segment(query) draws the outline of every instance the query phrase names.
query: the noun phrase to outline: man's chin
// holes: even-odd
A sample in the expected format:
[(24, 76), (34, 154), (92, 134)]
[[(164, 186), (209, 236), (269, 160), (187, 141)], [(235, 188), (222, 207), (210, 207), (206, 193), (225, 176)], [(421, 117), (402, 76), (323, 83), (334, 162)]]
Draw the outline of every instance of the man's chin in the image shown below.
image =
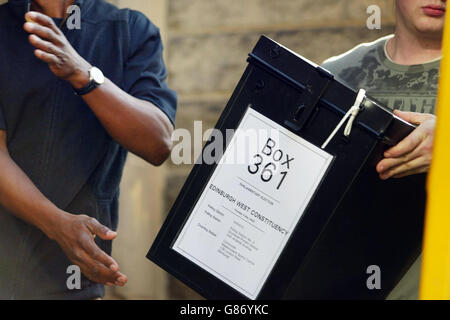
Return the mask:
[(424, 36), (426, 35), (427, 36), (435, 38), (442, 38), (444, 27), (444, 18), (440, 19), (437, 21), (434, 19), (430, 18), (426, 18), (421, 20), (416, 26), (417, 31)]

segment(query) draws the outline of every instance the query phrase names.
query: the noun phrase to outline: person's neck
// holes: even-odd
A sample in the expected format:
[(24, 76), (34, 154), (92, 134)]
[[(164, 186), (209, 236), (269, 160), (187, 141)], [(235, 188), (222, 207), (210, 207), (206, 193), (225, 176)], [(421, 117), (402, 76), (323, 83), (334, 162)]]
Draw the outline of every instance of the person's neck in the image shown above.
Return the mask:
[(427, 37), (419, 36), (401, 28), (397, 28), (393, 37), (388, 41), (386, 49), (390, 59), (397, 64), (406, 65), (414, 65), (423, 64), (438, 59), (442, 56), (442, 37)]
[(67, 8), (75, 2), (74, 0), (32, 0), (31, 10), (37, 11), (42, 13), (50, 17), (55, 18), (64, 18), (67, 13)]

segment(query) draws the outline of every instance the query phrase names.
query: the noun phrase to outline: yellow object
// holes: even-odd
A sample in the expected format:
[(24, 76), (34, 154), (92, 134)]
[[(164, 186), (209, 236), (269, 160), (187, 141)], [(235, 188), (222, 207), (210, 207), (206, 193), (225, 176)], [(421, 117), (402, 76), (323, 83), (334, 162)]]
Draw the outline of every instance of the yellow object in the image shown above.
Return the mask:
[(437, 109), (437, 125), (434, 144), (433, 159), (427, 183), (428, 198), (425, 228), (422, 270), (420, 290), (420, 299), (424, 300), (437, 299), (450, 299), (450, 14), (447, 14), (443, 42), (443, 58), (441, 63)]
[(34, 23), (35, 23), (35, 21), (31, 19), (26, 16), (25, 18), (27, 22)]

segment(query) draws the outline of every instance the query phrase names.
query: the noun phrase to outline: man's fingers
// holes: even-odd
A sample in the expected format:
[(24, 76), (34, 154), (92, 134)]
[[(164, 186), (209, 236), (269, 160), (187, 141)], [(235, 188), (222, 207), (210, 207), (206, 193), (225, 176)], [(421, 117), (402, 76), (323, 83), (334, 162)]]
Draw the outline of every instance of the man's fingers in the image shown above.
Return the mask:
[(412, 151), (426, 138), (426, 136), (423, 131), (419, 128), (418, 128), (409, 135), (395, 146), (386, 151), (384, 154), (385, 158), (399, 157), (403, 156)]
[(115, 280), (113, 283), (119, 286), (124, 286), (128, 280), (127, 276), (119, 272), (119, 267), (116, 261), (112, 257), (108, 255), (98, 247), (95, 243), (91, 243), (91, 245), (86, 249), (91, 258), (95, 261), (103, 265), (108, 268), (115, 273)]
[(47, 27), (39, 25), (39, 24), (28, 22), (24, 24), (24, 29), (28, 32), (32, 34), (35, 34), (42, 39), (48, 40), (56, 45), (60, 45), (62, 44), (60, 40), (59, 35), (57, 34), (51, 29)]
[(399, 117), (404, 120), (413, 124), (420, 124), (425, 121), (429, 119), (430, 119), (431, 115), (429, 114), (420, 113), (414, 112), (409, 112), (397, 110), (393, 112)]
[(80, 267), (86, 276), (93, 281), (104, 284), (111, 283), (121, 286), (125, 285), (127, 281), (127, 277), (118, 271), (118, 266), (116, 262), (93, 243), (84, 243), (76, 255), (76, 262)]
[(57, 64), (59, 63), (59, 59), (54, 55), (43, 51), (39, 49), (38, 49), (34, 51), (35, 56), (44, 62), (48, 63), (49, 64)]
[(112, 271), (117, 272), (119, 269), (117, 262), (114, 259), (99, 248), (92, 238), (88, 238), (83, 240), (83, 247), (87, 254), (93, 259), (103, 264), (107, 267), (111, 269)]
[(411, 172), (420, 173), (423, 167), (429, 166), (429, 164), (425, 158), (423, 157), (419, 157), (417, 158), (386, 171), (380, 174), (380, 178), (384, 180), (385, 180), (394, 176), (404, 176), (407, 172)]
[(33, 22), (41, 25), (47, 27), (55, 32), (55, 33), (60, 34), (60, 30), (59, 29), (51, 18), (39, 12), (31, 11), (26, 13), (25, 18), (28, 21), (32, 20), (31, 21)]
[(105, 226), (99, 223), (96, 219), (92, 218), (91, 218), (88, 223), (88, 227), (91, 232), (95, 235), (99, 236), (101, 239), (106, 240), (112, 240), (117, 237), (117, 233), (111, 230)]
[(397, 158), (386, 158), (382, 160), (377, 164), (376, 169), (378, 173), (383, 173), (404, 163), (406, 163), (420, 156), (417, 152), (414, 152), (418, 149), (415, 149), (414, 151), (407, 154), (401, 157)]
[(427, 165), (420, 167), (412, 170), (403, 172), (399, 174), (392, 176), (391, 178), (397, 179), (398, 178), (402, 178), (408, 176), (417, 174), (421, 173), (425, 173), (428, 172), (429, 168), (429, 166)]
[(83, 273), (91, 280), (102, 284), (113, 283), (115, 284), (119, 282), (118, 281), (119, 275), (106, 267), (102, 264), (97, 262), (94, 260), (90, 260), (86, 265), (86, 269), (84, 270), (82, 269)]
[(58, 48), (52, 43), (41, 39), (37, 36), (33, 34), (29, 36), (29, 40), (32, 45), (36, 48), (41, 50), (42, 51), (56, 55), (56, 56), (61, 53), (61, 50)]
[(75, 255), (72, 260), (75, 264), (79, 266), (82, 272), (86, 277), (95, 282), (103, 284), (110, 283), (116, 283), (119, 276), (117, 273), (107, 268), (93, 259), (83, 250), (79, 250)]

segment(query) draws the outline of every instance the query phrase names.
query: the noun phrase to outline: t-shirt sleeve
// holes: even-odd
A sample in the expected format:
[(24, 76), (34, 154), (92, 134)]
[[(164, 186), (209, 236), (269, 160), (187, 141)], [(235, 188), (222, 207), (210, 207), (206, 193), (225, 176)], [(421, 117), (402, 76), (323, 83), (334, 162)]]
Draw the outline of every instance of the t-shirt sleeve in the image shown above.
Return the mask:
[(135, 11), (130, 11), (130, 37), (128, 55), (125, 71), (125, 91), (136, 98), (148, 101), (152, 103), (163, 111), (168, 117), (172, 124), (174, 124), (177, 106), (177, 94), (169, 88), (166, 82), (167, 72), (163, 57), (163, 47), (159, 29), (146, 17), (142, 13)]
[(332, 73), (335, 77), (338, 77), (340, 72), (349, 65), (349, 62), (347, 61), (342, 57), (341, 57), (335, 56), (337, 57), (332, 57), (324, 61), (321, 66), (325, 69)]

